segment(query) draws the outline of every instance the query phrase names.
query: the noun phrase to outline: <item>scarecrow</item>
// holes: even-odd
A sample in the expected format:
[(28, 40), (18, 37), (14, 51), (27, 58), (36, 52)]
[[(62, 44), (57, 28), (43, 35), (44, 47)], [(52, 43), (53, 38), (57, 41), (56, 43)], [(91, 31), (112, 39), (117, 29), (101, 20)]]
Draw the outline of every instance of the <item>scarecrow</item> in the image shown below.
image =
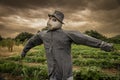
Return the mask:
[(64, 19), (64, 15), (63, 13), (59, 11), (56, 11), (52, 14), (48, 14), (49, 18), (48, 22), (47, 23), (47, 27), (45, 28), (41, 31), (36, 34), (31, 38), (28, 41), (23, 50), (21, 54), (21, 57), (25, 57), (27, 52), (32, 48), (38, 45), (44, 44), (44, 46), (46, 53), (48, 69), (49, 80), (73, 80), (72, 67), (71, 49), (71, 44), (73, 43), (77, 44), (84, 45), (96, 48), (101, 48), (103, 50), (108, 52), (113, 50), (113, 46), (110, 44), (101, 40), (91, 37), (76, 31), (67, 31), (62, 29), (63, 19)]

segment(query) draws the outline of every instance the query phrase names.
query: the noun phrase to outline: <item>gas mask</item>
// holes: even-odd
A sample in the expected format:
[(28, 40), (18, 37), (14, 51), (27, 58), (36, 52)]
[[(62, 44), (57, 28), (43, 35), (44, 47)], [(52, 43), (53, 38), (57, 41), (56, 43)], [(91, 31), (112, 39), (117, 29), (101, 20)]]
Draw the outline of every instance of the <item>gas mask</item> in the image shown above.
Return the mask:
[(48, 22), (47, 23), (47, 27), (49, 30), (53, 30), (58, 29), (62, 27), (62, 23), (58, 21), (55, 17), (50, 16)]

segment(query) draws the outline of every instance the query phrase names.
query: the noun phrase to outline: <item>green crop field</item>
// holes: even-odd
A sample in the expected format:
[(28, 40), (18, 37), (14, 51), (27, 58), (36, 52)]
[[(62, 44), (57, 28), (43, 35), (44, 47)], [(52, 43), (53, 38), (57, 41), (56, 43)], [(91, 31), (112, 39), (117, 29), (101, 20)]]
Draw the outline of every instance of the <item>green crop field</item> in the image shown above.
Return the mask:
[[(72, 54), (73, 68), (73, 72), (74, 80), (120, 80), (120, 44), (115, 44), (115, 49), (116, 47), (117, 51), (111, 52), (106, 52), (99, 49), (89, 47), (80, 45), (74, 45), (73, 43), (72, 47), (71, 56)], [(18, 54), (13, 56), (7, 57), (0, 57), (0, 78), (4, 78), (6, 80), (48, 80), (47, 69), (47, 63), (46, 59), (45, 52), (43, 45), (35, 47), (33, 49), (28, 52), (26, 57), (24, 59), (20, 60), (20, 56), (18, 55), (20, 52), (16, 53)]]

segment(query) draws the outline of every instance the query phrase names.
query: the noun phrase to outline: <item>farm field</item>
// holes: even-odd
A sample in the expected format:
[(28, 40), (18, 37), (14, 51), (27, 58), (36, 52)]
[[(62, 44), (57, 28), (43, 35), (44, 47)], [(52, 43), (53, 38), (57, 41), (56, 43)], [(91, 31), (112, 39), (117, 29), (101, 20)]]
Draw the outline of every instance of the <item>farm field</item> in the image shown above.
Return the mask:
[[(106, 52), (99, 49), (89, 47), (81, 45), (77, 45), (73, 44), (72, 47), (71, 53), (73, 62), (73, 72), (74, 80), (120, 80), (120, 44), (115, 44), (117, 51), (111, 52)], [(0, 48), (0, 80), (48, 80), (47, 71), (47, 65), (45, 53), (44, 46), (42, 45), (40, 46), (35, 47), (29, 51), (24, 59), (20, 60), (20, 56), (19, 56), (21, 51), (23, 47), (23, 46), (14, 47), (14, 51), (12, 52), (11, 53), (6, 51), (5, 48)]]

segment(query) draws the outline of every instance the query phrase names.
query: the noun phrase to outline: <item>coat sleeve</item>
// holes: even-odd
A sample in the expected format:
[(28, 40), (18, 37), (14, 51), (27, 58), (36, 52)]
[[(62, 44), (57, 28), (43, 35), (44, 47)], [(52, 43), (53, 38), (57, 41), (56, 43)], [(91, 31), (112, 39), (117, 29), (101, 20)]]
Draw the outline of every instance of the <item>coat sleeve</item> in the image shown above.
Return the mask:
[(76, 44), (80, 44), (92, 47), (99, 48), (100, 48), (105, 51), (111, 51), (112, 47), (112, 45), (103, 41), (89, 36), (76, 31), (67, 31), (67, 35), (69, 36), (73, 43), (74, 42)]
[(27, 41), (26, 45), (25, 45), (21, 54), (22, 57), (25, 57), (26, 53), (32, 48), (43, 43), (43, 42), (39, 33), (36, 34)]

